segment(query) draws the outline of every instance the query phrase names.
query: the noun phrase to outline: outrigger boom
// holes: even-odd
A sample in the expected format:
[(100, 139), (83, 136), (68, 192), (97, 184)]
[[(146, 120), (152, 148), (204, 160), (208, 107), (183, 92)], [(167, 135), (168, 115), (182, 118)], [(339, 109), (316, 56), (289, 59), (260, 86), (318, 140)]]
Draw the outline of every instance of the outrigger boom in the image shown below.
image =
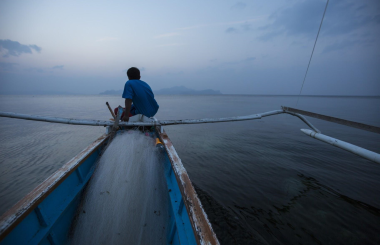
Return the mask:
[[(227, 122), (242, 121), (260, 119), (264, 117), (286, 113), (299, 117), (303, 121), (312, 129), (316, 132), (321, 132), (316, 128), (307, 120), (303, 116), (296, 113), (288, 112), (284, 110), (275, 110), (272, 111), (244, 116), (231, 117), (223, 118), (213, 118), (195, 119), (173, 120), (160, 120), (149, 122), (120, 122), (119, 126), (164, 126), (186, 124), (195, 124), (212, 123)], [(56, 117), (51, 117), (34, 115), (22, 114), (10, 112), (0, 112), (0, 117), (4, 117), (21, 119), (47, 122), (56, 123), (77, 125), (98, 126), (113, 126), (115, 122), (111, 121), (107, 121), (86, 119), (62, 118)]]
[[(243, 121), (260, 119), (264, 117), (286, 113), (297, 117), (310, 127), (313, 131), (301, 129), (304, 133), (312, 137), (353, 153), (380, 164), (380, 154), (362, 148), (336, 139), (322, 134), (320, 130), (313, 126), (303, 115), (313, 117), (324, 120), (376, 133), (380, 133), (380, 128), (378, 127), (355, 122), (338, 118), (328, 116), (288, 107), (282, 107), (282, 110), (276, 110), (244, 116), (221, 118), (188, 119), (180, 120), (157, 120), (146, 122), (119, 122), (119, 126), (127, 127), (146, 126), (163, 126), (187, 124), (194, 124), (213, 123)], [(31, 115), (8, 112), (0, 112), (0, 117), (5, 117), (29, 120), (76, 125), (99, 126), (113, 126), (115, 122), (111, 121), (93, 120), (84, 119), (62, 118)], [(334, 142), (342, 142), (345, 144), (331, 144), (332, 140), (336, 140)], [(329, 140), (322, 140), (323, 137), (325, 139), (329, 138)]]

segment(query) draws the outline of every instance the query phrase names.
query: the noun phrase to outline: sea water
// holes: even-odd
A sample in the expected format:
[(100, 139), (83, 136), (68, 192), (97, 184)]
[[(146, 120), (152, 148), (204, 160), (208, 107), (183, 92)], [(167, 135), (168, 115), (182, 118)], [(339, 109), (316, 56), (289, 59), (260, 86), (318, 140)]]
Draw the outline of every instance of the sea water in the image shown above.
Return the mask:
[[(166, 126), (165, 130), (176, 149), (192, 182), (220, 205), (210, 205), (207, 201), (202, 203), (221, 244), (237, 244), (239, 237), (255, 237), (257, 232), (268, 244), (380, 244), (380, 211), (380, 193), (380, 165), (305, 135), (299, 130), (308, 127), (296, 117), (283, 114), (251, 121), (211, 124)], [(83, 126), (47, 123), (0, 117), (0, 213), (3, 213), (105, 132), (104, 127)], [(209, 95), (196, 96), (156, 95), (160, 108), (156, 116), (159, 120), (215, 118), (248, 115), (279, 109), (283, 106), (295, 107), (297, 96)], [(28, 114), (70, 118), (108, 120), (111, 116), (105, 104), (107, 100), (114, 108), (124, 101), (118, 96), (6, 96), (0, 95), (0, 110)], [(299, 109), (359, 122), (380, 127), (380, 97), (334, 97), (301, 96), (298, 103)], [(313, 118), (308, 118), (313, 125), (327, 135), (376, 152), (380, 154), (380, 135)], [(232, 213), (232, 218), (217, 216), (213, 219), (212, 214)], [(230, 219), (239, 223), (235, 226), (230, 226)], [(220, 206), (226, 207), (226, 212), (218, 210)], [(239, 244), (250, 244), (252, 239), (248, 242), (244, 241)]]
[(131, 130), (117, 135), (101, 157), (96, 170), (84, 194), (82, 203), (77, 212), (77, 217), (74, 223), (71, 244), (166, 244), (167, 221), (168, 213), (166, 184), (163, 177), (163, 164), (159, 161), (160, 153), (155, 147), (155, 142), (153, 138), (138, 131)]

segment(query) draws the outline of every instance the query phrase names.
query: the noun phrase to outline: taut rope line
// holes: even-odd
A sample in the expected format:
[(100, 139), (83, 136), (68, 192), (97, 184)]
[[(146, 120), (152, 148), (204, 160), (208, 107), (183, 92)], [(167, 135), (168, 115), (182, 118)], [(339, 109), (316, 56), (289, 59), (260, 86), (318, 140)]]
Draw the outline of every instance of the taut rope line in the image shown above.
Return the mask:
[(305, 75), (303, 81), (299, 94), (297, 98), (296, 105), (295, 107), (297, 108), (298, 103), (299, 99), (299, 95), (300, 96), (303, 89), (304, 83), (306, 79), (307, 75), (310, 65), (313, 55), (316, 45), (319, 35), (323, 22), (328, 5), (329, 1), (330, 0), (327, 0), (327, 2), (324, 11), (323, 15), (319, 28), (314, 45), (309, 61)]

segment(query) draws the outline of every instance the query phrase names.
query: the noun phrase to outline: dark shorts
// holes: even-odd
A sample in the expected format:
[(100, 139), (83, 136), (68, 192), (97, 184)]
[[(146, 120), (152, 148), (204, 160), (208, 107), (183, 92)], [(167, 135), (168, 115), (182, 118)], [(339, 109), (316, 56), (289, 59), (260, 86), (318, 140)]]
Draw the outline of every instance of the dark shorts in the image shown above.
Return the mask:
[[(132, 104), (129, 114), (129, 117), (131, 117), (135, 115), (140, 114), (134, 105)], [(116, 116), (118, 112), (118, 108), (115, 108), (114, 111), (114, 112)], [(123, 114), (122, 113), (121, 117), (122, 119), (124, 115), (124, 111)], [(125, 109), (124, 107), (123, 109)]]

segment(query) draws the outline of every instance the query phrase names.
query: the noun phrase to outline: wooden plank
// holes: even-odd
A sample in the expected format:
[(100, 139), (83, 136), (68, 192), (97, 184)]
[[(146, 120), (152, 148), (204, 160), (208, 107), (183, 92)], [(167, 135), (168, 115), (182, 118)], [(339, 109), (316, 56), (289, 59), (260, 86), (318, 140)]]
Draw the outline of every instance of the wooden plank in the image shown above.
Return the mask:
[(110, 112), (114, 119), (116, 118), (116, 116), (112, 110), (108, 102), (106, 102), (106, 104)]
[[(167, 153), (171, 162), (174, 173), (180, 190), (182, 194), (183, 201), (190, 219), (196, 240), (199, 245), (207, 244), (218, 245), (219, 243), (200, 201), (185, 168), (184, 167), (173, 145), (165, 131), (159, 134), (161, 142), (163, 142)], [(157, 132), (160, 132), (157, 127)]]
[(284, 111), (296, 113), (311, 117), (339, 124), (347, 126), (364, 130), (380, 134), (380, 128), (375, 126), (365, 124), (352, 121), (338, 118), (324, 115), (311, 112), (293, 108), (282, 106), (282, 108)]

